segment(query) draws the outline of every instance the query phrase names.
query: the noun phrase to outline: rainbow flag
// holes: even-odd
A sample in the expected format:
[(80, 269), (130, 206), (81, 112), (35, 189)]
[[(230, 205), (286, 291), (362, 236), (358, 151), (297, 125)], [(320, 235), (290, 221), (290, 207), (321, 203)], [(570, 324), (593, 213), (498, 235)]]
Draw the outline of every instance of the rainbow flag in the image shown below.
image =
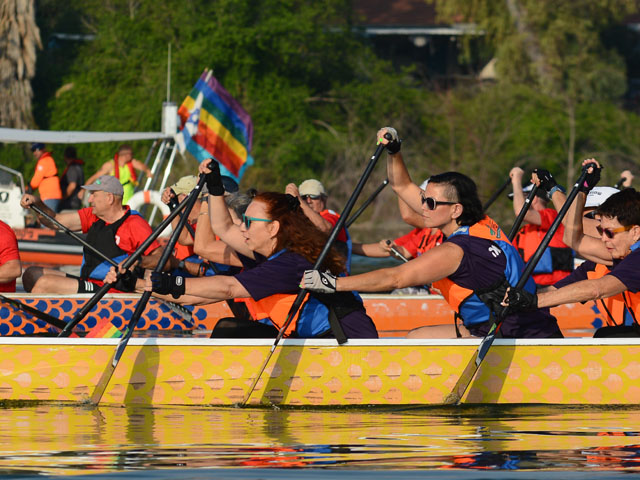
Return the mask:
[(182, 125), (181, 131), (176, 134), (175, 140), (182, 154), (187, 150), (200, 162), (212, 157), (220, 163), (222, 174), (230, 176), (239, 182), (246, 168), (254, 163), (250, 153), (252, 145), (253, 127), (250, 116), (242, 107), (224, 88), (212, 74), (210, 70), (206, 69), (178, 110)]
[(88, 332), (85, 338), (118, 338), (123, 336), (122, 332), (106, 318), (103, 318), (98, 320), (96, 325)]

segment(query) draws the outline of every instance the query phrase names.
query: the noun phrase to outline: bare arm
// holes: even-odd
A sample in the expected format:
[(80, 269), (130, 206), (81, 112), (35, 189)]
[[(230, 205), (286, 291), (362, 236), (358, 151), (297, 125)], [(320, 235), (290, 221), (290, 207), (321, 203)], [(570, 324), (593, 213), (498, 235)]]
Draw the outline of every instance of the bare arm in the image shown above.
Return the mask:
[[(514, 167), (510, 172), (510, 177), (512, 182), (513, 196), (513, 207), (515, 215), (519, 215), (525, 203), (525, 197), (522, 186), (522, 179), (525, 171), (518, 167)], [(541, 216), (536, 210), (529, 208), (523, 219), (523, 222), (535, 225), (541, 225)]]
[(114, 164), (113, 160), (109, 160), (102, 165), (98, 171), (87, 180), (85, 184), (89, 185), (95, 182), (96, 179), (103, 175), (111, 175), (114, 169)]
[(568, 303), (583, 302), (591, 300), (596, 300), (613, 296), (627, 290), (626, 286), (618, 279), (612, 275), (606, 275), (600, 279), (586, 280), (573, 283), (558, 289), (547, 291), (538, 294), (538, 308), (551, 307)]
[(22, 268), (21, 263), (19, 259), (15, 259), (9, 260), (7, 262), (0, 266), (0, 283), (7, 283), (11, 282), (17, 278), (22, 274)]
[(142, 162), (136, 159), (131, 160), (133, 168), (137, 170), (142, 171), (150, 178), (151, 176), (152, 178), (152, 173), (150, 168)]
[[(249, 298), (250, 294), (233, 276), (217, 275), (216, 276), (185, 279), (185, 294), (176, 299), (170, 295), (159, 295), (154, 292), (154, 296), (170, 301), (182, 304), (197, 305), (201, 305), (234, 298)], [(149, 278), (145, 282), (145, 289), (151, 289), (151, 284)]]
[[(75, 212), (56, 213), (45, 205), (42, 201), (30, 194), (25, 194), (21, 199), (21, 206), (26, 209), (33, 205), (37, 206), (41, 210), (56, 220), (67, 228), (72, 231), (81, 231), (81, 222), (79, 214)], [(52, 222), (46, 218), (38, 214), (38, 218), (43, 224), (52, 229), (58, 229), (58, 227)]]
[(354, 290), (368, 292), (386, 291), (411, 286), (429, 284), (453, 274), (458, 268), (464, 254), (463, 250), (458, 246), (452, 243), (445, 243), (426, 252), (422, 255), (408, 262), (396, 267), (372, 271), (364, 274), (338, 278), (336, 284), (338, 291), (350, 291)]
[[(412, 182), (402, 156), (401, 151), (397, 153), (388, 155), (387, 166), (387, 177), (395, 193), (412, 209), (417, 212), (421, 210), (421, 191), (419, 187)], [(382, 128), (377, 133), (377, 138), (384, 146), (390, 142), (383, 136), (388, 132), (386, 128)]]
[(320, 230), (325, 233), (329, 234), (333, 228), (333, 224), (320, 215), (320, 214), (312, 209), (307, 202), (306, 202), (300, 197), (298, 187), (293, 183), (289, 183), (285, 189), (285, 193), (297, 197), (300, 203), (303, 212), (308, 219)]
[(402, 219), (406, 223), (414, 227), (419, 228), (424, 228), (425, 226), (424, 218), (421, 213), (421, 211), (417, 212), (410, 207), (405, 201), (398, 197), (398, 204)]

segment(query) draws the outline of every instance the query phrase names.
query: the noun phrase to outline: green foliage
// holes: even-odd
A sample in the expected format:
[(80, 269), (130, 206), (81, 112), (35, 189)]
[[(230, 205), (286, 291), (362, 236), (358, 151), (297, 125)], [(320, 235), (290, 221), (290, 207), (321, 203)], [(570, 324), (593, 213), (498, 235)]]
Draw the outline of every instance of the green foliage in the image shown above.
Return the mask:
[[(632, 10), (633, 2), (620, 0), (578, 0), (566, 3), (549, 0), (436, 0), (443, 18), (460, 17), (475, 21), (486, 34), (480, 49), (493, 48), (498, 59), (499, 83), (461, 85), (444, 92), (432, 92), (417, 82), (411, 70), (396, 72), (352, 32), (350, 0), (305, 1), (301, 0), (82, 0), (39, 0), (38, 19), (45, 48), (39, 55), (37, 76), (34, 81), (35, 115), (39, 128), (51, 130), (160, 131), (161, 105), (166, 99), (167, 45), (172, 47), (171, 101), (181, 104), (204, 68), (212, 68), (215, 75), (253, 117), (255, 165), (246, 172), (241, 186), (283, 190), (286, 184), (314, 176), (324, 182), (331, 194), (329, 207), (340, 210), (353, 190), (375, 148), (375, 131), (384, 124), (396, 127), (403, 139), (403, 153), (413, 179), (418, 184), (433, 173), (454, 169), (474, 177), (485, 200), (503, 183), (513, 165), (545, 166), (562, 178), (569, 151), (575, 152), (575, 162), (594, 154), (605, 163), (604, 180), (613, 184), (622, 169), (631, 167), (640, 150), (636, 134), (640, 119), (616, 106), (625, 85), (625, 67), (620, 57), (600, 40), (604, 29)], [(401, 229), (394, 194), (387, 188), (353, 228), (357, 238), (359, 226), (371, 223), (389, 230)], [(79, 154), (85, 161), (88, 176), (115, 153), (117, 143), (77, 145)], [(23, 170), (28, 181), (34, 169), (30, 152), (21, 145), (0, 146), (0, 163)], [(512, 221), (511, 206), (504, 195), (489, 212), (506, 226)], [(386, 177), (383, 156), (361, 196), (366, 198)], [(83, 42), (53, 41), (52, 32), (91, 34), (96, 38)], [(527, 17), (519, 30), (505, 5), (514, 2)], [(195, 162), (188, 158), (174, 167), (173, 178), (195, 171)], [(150, 142), (134, 142), (136, 158), (143, 160)], [(63, 145), (51, 147), (61, 169)], [(542, 52), (541, 63), (533, 62), (529, 52)], [(569, 114), (574, 122), (573, 131), (568, 126)]]

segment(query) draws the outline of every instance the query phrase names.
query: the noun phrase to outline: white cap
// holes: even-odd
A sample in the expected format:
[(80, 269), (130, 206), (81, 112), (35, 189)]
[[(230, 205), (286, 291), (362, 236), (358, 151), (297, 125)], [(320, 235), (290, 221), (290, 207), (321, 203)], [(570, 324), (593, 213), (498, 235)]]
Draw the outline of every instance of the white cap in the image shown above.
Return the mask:
[(421, 190), (425, 190), (428, 184), (429, 180), (429, 178), (428, 178), (422, 182), (419, 187)]
[(591, 208), (598, 207), (601, 205), (612, 195), (619, 192), (620, 190), (616, 188), (607, 186), (596, 186), (588, 193), (585, 204), (585, 208)]

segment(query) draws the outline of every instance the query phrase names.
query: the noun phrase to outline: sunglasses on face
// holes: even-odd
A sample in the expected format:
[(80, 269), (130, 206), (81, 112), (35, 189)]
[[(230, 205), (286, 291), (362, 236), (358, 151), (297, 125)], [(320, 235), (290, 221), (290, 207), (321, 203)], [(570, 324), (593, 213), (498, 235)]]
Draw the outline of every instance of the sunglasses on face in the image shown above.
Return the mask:
[(319, 195), (302, 195), (301, 198), (306, 201), (309, 199), (313, 200), (317, 200), (321, 198), (323, 196)]
[(247, 230), (249, 229), (252, 222), (255, 221), (267, 222), (271, 222), (271, 220), (269, 219), (260, 218), (247, 216), (244, 213), (242, 216), (242, 220)]
[(629, 231), (632, 227), (633, 229), (633, 225), (620, 227), (618, 228), (612, 229), (604, 228), (599, 225), (595, 227), (600, 237), (604, 234), (608, 239), (612, 239), (617, 233), (622, 233), (620, 232)]
[(440, 205), (453, 205), (460, 202), (457, 202), (439, 201), (432, 197), (426, 197), (423, 195), (421, 195), (421, 200), (422, 204), (426, 204), (427, 208), (430, 210), (434, 210)]

